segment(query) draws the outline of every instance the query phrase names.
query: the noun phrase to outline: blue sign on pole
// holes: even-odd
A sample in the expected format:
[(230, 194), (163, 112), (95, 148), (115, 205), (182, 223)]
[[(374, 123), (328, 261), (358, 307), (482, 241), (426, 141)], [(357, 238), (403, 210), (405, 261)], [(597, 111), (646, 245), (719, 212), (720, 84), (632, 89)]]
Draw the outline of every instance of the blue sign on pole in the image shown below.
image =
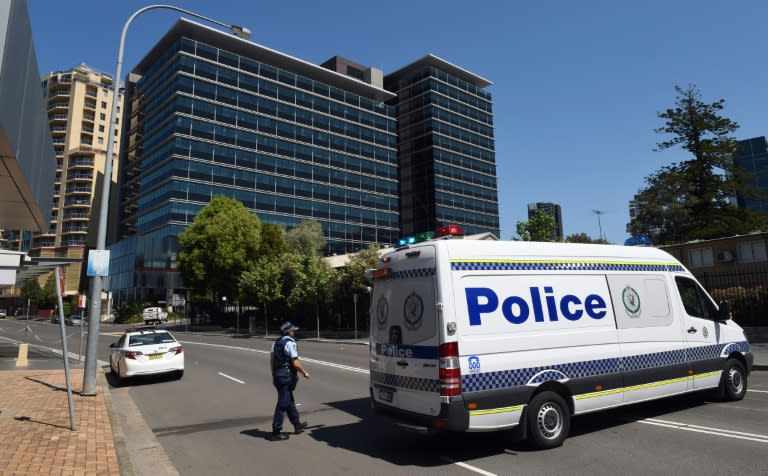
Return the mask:
[(109, 268), (110, 250), (90, 250), (88, 255), (87, 272), (87, 276), (91, 277), (96, 276), (104, 277), (109, 275)]

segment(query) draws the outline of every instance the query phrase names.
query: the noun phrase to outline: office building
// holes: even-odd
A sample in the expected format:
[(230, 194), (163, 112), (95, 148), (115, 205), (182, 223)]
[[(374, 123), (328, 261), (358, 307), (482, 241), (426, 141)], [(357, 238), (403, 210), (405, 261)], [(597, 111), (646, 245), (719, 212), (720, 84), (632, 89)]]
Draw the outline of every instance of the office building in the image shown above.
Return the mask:
[(768, 215), (768, 143), (764, 136), (738, 141), (737, 150), (734, 156), (735, 164), (742, 174), (742, 185), (747, 188), (747, 193), (737, 195), (736, 200), (739, 208), (745, 208), (752, 211)]
[(116, 302), (139, 300), (178, 304), (185, 289), (176, 268), (179, 236), (214, 195), (225, 195), (239, 200), (263, 222), (294, 227), (306, 219), (321, 223), (327, 244), (323, 254), (335, 255), (358, 251), (370, 245), (388, 246), (409, 232), (451, 223), (461, 224), (468, 233), (499, 233), (492, 107), (488, 81), (431, 54), (385, 77), (382, 71), (337, 56), (317, 65), (181, 18), (128, 75), (118, 182), (120, 207), (110, 217), (108, 244), (111, 254), (108, 288), (114, 292)]
[(394, 243), (399, 237), (397, 143), (394, 107), (385, 103), (395, 96), (383, 88), (380, 71), (356, 65), (359, 74), (338, 73), (335, 68), (345, 62), (337, 57), (322, 67), (183, 19), (178, 21), (130, 73), (126, 91), (126, 130), (121, 157), (119, 213), (109, 217), (117, 221), (117, 236), (112, 238), (109, 288), (117, 293), (116, 299), (175, 302), (176, 294), (183, 286), (175, 270), (179, 236), (214, 195), (224, 195), (237, 199), (265, 223), (283, 224), (290, 228), (308, 219), (321, 223), (328, 246), (323, 252), (329, 255), (357, 251), (369, 245)]
[[(535, 215), (537, 210), (540, 210), (554, 219), (555, 229), (551, 240), (562, 240), (564, 236), (561, 208), (560, 205), (548, 202), (537, 202), (528, 204), (528, 220), (532, 219)], [(602, 239), (602, 236), (598, 238)]]
[(449, 223), (461, 225), (468, 234), (488, 232), (500, 235), (492, 105), (491, 94), (485, 90), (491, 82), (433, 55), (428, 55), (384, 77), (384, 86), (398, 96), (387, 102), (397, 109), (400, 195), (400, 219), (402, 235), (407, 236), (431, 230)]
[[(43, 77), (42, 84), (49, 128), (55, 152), (55, 159), (46, 168), (55, 168), (54, 188), (49, 192), (50, 224), (46, 230), (33, 233), (24, 230), (15, 232), (10, 238), (14, 240), (13, 247), (29, 252), (30, 256), (46, 258), (65, 258), (73, 263), (63, 267), (65, 283), (65, 295), (74, 295), (87, 287), (83, 264), (87, 258), (87, 249), (95, 247), (98, 222), (98, 213), (106, 159), (106, 143), (109, 131), (110, 111), (114, 89), (113, 78), (109, 75), (97, 72), (82, 64), (72, 69), (50, 73)], [(116, 169), (114, 169), (112, 180), (116, 181)], [(120, 150), (116, 138), (115, 151)], [(117, 123), (119, 128), (120, 117), (118, 113)]]

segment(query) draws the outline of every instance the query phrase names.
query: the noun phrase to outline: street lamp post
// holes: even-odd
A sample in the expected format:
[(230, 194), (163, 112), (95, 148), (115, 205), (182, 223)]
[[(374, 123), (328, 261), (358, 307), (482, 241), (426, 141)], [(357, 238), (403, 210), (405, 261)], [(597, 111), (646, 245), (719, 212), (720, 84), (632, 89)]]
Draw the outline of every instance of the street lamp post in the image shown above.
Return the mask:
[[(228, 29), (236, 36), (243, 39), (248, 39), (251, 33), (249, 29), (239, 26), (227, 24), (172, 5), (157, 4), (144, 7), (134, 12), (124, 25), (121, 33), (117, 61), (108, 136), (106, 161), (104, 170), (98, 226), (96, 250), (106, 250), (106, 230), (114, 149), (113, 143), (115, 134), (117, 109), (120, 93), (120, 87), (125, 39), (128, 28), (135, 18), (147, 11), (155, 9), (166, 9), (176, 11), (214, 24)], [(91, 298), (91, 305), (89, 309), (89, 330), (87, 340), (84, 376), (81, 394), (88, 396), (96, 395), (95, 385), (99, 330), (101, 315), (101, 304), (102, 278), (99, 274), (91, 278), (90, 292)]]

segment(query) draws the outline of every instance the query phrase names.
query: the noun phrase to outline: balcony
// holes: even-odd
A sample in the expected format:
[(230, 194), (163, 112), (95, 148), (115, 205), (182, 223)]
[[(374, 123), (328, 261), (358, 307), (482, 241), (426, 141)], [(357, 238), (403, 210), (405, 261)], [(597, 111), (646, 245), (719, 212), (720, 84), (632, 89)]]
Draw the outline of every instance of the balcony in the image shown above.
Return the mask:
[(94, 122), (95, 120), (95, 114), (83, 114), (83, 121), (86, 122)]
[(89, 220), (90, 214), (85, 212), (79, 211), (71, 211), (73, 212), (68, 212), (64, 214), (64, 220), (66, 221)]
[(84, 101), (84, 108), (89, 109), (96, 110), (96, 102), (94, 101)]
[(69, 173), (67, 176), (67, 183), (78, 181), (84, 181), (91, 182), (93, 179), (93, 174), (91, 173), (75, 172), (77, 173)]
[(67, 97), (71, 94), (71, 90), (68, 86), (67, 88), (55, 88), (49, 92), (48, 97), (49, 99), (62, 96)]
[(76, 168), (91, 168), (94, 166), (94, 162), (93, 158), (89, 157), (70, 157), (68, 164), (69, 169)]
[[(86, 186), (82, 185), (68, 185), (65, 192), (67, 195), (78, 194), (86, 194), (90, 195), (91, 191), (90, 185)], [(68, 179), (68, 183), (70, 182)]]
[(82, 126), (81, 130), (82, 130), (83, 133), (93, 134), (94, 130), (95, 129), (91, 126)]
[(68, 109), (69, 105), (69, 102), (63, 101), (59, 101), (48, 104), (47, 110), (50, 112), (50, 111), (59, 110), (64, 110)]
[(90, 208), (90, 198), (72, 198), (65, 200), (64, 205), (65, 208)]
[(68, 118), (68, 115), (64, 113), (56, 113), (52, 114), (48, 115), (49, 122), (66, 122)]
[(67, 226), (62, 230), (62, 234), (87, 234), (88, 228), (87, 223), (82, 225), (71, 225)]

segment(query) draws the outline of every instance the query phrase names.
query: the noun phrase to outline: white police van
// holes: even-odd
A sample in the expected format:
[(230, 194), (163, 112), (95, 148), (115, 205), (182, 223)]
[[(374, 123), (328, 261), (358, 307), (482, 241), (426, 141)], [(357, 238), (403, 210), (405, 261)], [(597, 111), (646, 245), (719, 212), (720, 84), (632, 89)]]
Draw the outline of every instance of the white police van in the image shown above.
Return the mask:
[(740, 400), (745, 394), (753, 357), (743, 331), (731, 318), (727, 303), (717, 306), (688, 270), (670, 255), (656, 248), (601, 245), (435, 239), (398, 248), (382, 257), (380, 268), (369, 271), (373, 284), (371, 308), (370, 393), (376, 413), (393, 416), (399, 424), (417, 430), (490, 431), (518, 428), (535, 448), (560, 446), (568, 435), (571, 416), (704, 389), (716, 389), (724, 400)]

